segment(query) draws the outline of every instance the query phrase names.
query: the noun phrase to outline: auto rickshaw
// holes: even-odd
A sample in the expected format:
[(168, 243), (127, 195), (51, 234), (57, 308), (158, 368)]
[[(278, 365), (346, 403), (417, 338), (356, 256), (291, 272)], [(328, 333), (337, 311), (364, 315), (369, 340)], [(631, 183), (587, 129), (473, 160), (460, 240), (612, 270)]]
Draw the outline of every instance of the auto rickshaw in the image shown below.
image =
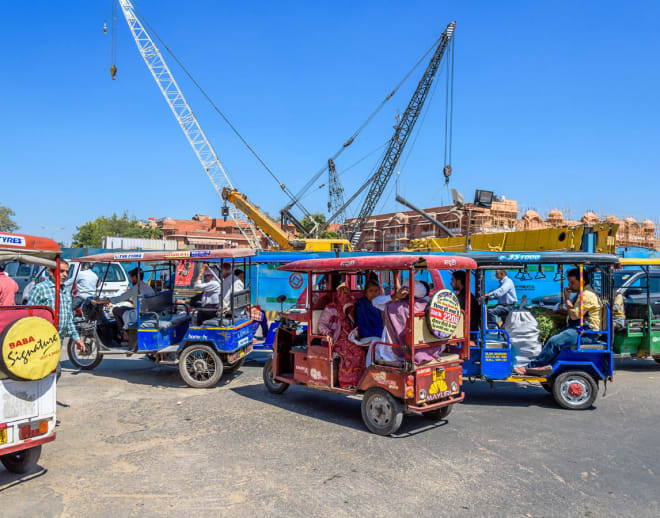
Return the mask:
[[(435, 420), (447, 418), (454, 404), (463, 401), (462, 382), (462, 362), (469, 357), (469, 324), (464, 317), (469, 308), (461, 309), (453, 290), (441, 289), (423, 299), (415, 298), (415, 275), (426, 270), (465, 269), (472, 272), (476, 267), (474, 260), (464, 257), (409, 255), (385, 255), (303, 260), (280, 266), (281, 271), (298, 273), (307, 276), (307, 294), (305, 306), (285, 311), (273, 346), (273, 357), (264, 365), (263, 375), (265, 386), (272, 393), (281, 394), (292, 384), (340, 394), (362, 396), (362, 419), (371, 432), (381, 435), (393, 435), (401, 426), (404, 414), (414, 412)], [(392, 293), (405, 286), (408, 291), (397, 307), (405, 315), (403, 319), (405, 331), (398, 335), (388, 332), (390, 303), (384, 313), (385, 334), (370, 344), (366, 353), (367, 364), (359, 381), (355, 386), (342, 388), (339, 383), (339, 373), (343, 360), (318, 327), (324, 311), (329, 303), (337, 301), (336, 287), (343, 281), (354, 301), (360, 298), (367, 280), (379, 278), (379, 287), (388, 286)], [(380, 360), (377, 353), (378, 347), (397, 353), (399, 361)], [(431, 360), (419, 361), (420, 353), (434, 352)]]
[(635, 283), (626, 283), (617, 291), (620, 295), (624, 306), (625, 318), (624, 326), (614, 332), (614, 351), (618, 357), (652, 358), (660, 364), (660, 269), (660, 259), (622, 258), (620, 262), (622, 268), (638, 268), (642, 273)]
[(31, 470), (39, 460), (42, 445), (55, 440), (56, 410), (56, 379), (60, 356), (61, 344), (58, 331), (60, 300), (60, 246), (51, 239), (18, 234), (0, 233), (0, 263), (11, 261), (55, 269), (55, 309), (45, 306), (10, 305), (0, 306), (0, 461), (9, 470), (15, 473), (25, 473)]
[[(466, 254), (478, 263), (476, 297), (482, 297), (485, 292), (486, 272), (503, 269), (514, 275), (525, 275), (532, 283), (534, 278), (546, 278), (545, 266), (552, 265), (555, 272), (552, 280), (558, 283), (562, 295), (558, 306), (565, 307), (563, 297), (565, 274), (569, 268), (578, 268), (581, 288), (588, 282), (587, 273), (591, 278), (592, 286), (599, 296), (603, 305), (600, 317), (602, 329), (595, 330), (580, 329), (576, 347), (562, 350), (553, 361), (551, 374), (546, 376), (517, 375), (513, 370), (516, 362), (517, 344), (506, 329), (488, 323), (486, 303), (482, 305), (480, 329), (471, 333), (470, 358), (463, 363), (463, 376), (473, 380), (540, 383), (542, 387), (552, 394), (558, 405), (566, 409), (581, 410), (592, 406), (598, 395), (600, 381), (607, 382), (613, 379), (613, 367), (611, 307), (613, 296), (613, 271), (620, 261), (615, 255), (574, 252), (541, 252), (537, 253), (476, 253)], [(581, 289), (576, 300), (583, 317), (583, 293)], [(583, 340), (586, 335), (594, 338), (587, 340)]]
[[(126, 330), (128, 341), (120, 342), (118, 334), (122, 326), (106, 316), (101, 304), (90, 299), (82, 305), (82, 317), (78, 324), (80, 334), (85, 346), (80, 352), (70, 343), (68, 350), (70, 360), (78, 369), (91, 370), (101, 362), (104, 356), (145, 354), (159, 365), (178, 366), (182, 379), (192, 388), (209, 388), (216, 384), (224, 372), (229, 373), (239, 368), (252, 347), (253, 331), (250, 309), (249, 259), (255, 254), (250, 248), (237, 249), (106, 253), (77, 258), (72, 261), (87, 263), (137, 263), (140, 272), (147, 265), (153, 265), (151, 279), (152, 283), (159, 291), (149, 296), (138, 293), (136, 310), (137, 322)], [(221, 270), (226, 261), (230, 263), (232, 272), (240, 266), (247, 275), (246, 288), (231, 295), (231, 308), (213, 318), (203, 317), (201, 308), (194, 308), (177, 294), (177, 286), (190, 287), (194, 282), (192, 265), (197, 262), (216, 263)], [(221, 275), (217, 278), (224, 289), (224, 281)], [(97, 290), (102, 291), (103, 277)], [(158, 272), (168, 272), (157, 279)]]

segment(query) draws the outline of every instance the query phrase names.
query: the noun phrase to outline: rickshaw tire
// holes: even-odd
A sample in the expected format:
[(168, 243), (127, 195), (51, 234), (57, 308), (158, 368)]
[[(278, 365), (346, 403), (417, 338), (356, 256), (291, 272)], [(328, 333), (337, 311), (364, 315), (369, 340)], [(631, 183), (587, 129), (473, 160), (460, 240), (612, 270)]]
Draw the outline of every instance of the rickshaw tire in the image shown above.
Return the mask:
[(231, 373), (237, 370), (243, 365), (245, 358), (245, 356), (232, 364), (228, 365), (225, 365), (224, 370), (225, 373)]
[[(583, 371), (568, 371), (560, 374), (555, 378), (552, 387), (552, 393), (557, 404), (563, 408), (570, 410), (583, 410), (591, 407), (597, 398), (598, 394), (598, 385), (591, 375)], [(590, 392), (587, 398), (577, 403), (572, 403), (565, 398), (562, 394), (563, 389), (570, 378), (576, 378), (576, 382), (581, 377), (589, 387)]]
[(446, 419), (453, 409), (453, 404), (441, 408), (427, 412), (424, 412), (423, 415), (425, 418), (436, 421)]
[[(192, 344), (183, 350), (179, 358), (179, 372), (181, 377), (186, 384), (193, 388), (211, 388), (215, 386), (221, 378), (224, 371), (224, 366), (220, 357), (212, 347), (202, 344)], [(199, 381), (194, 379), (187, 370), (185, 361), (190, 354), (194, 350), (202, 351), (212, 357), (216, 365), (216, 369), (213, 375), (205, 381)]]
[(34, 447), (24, 450), (7, 454), (0, 456), (0, 462), (4, 465), (6, 469), (13, 473), (20, 474), (24, 474), (32, 470), (36, 465), (40, 457), (41, 451), (41, 445), (39, 445)]
[(271, 357), (264, 366), (263, 371), (263, 380), (266, 387), (268, 391), (274, 394), (281, 394), (286, 391), (289, 387), (289, 383), (281, 383), (273, 380), (272, 375), (273, 367), (272, 369), (273, 360)]
[[(361, 404), (361, 410), (363, 421), (366, 427), (373, 433), (384, 436), (390, 435), (396, 433), (400, 427), (403, 421), (403, 406), (400, 401), (387, 391), (379, 387), (372, 387), (365, 392)], [(380, 426), (370, 414), (369, 408), (373, 400), (379, 397), (384, 399), (386, 404), (388, 404), (391, 410), (391, 415), (388, 422)]]
[[(92, 370), (98, 366), (101, 362), (104, 356), (98, 352), (96, 357), (92, 363), (88, 364), (79, 364), (75, 358), (75, 351), (76, 343), (74, 340), (68, 339), (67, 350), (69, 360), (74, 366), (76, 368), (80, 370)], [(97, 346), (97, 352), (98, 350), (98, 344)]]

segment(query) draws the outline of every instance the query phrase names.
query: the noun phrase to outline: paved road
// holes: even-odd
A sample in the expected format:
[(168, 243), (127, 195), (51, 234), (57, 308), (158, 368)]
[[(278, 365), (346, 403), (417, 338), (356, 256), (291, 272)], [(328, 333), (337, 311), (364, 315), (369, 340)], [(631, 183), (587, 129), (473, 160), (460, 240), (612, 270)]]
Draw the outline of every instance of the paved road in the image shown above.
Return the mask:
[(592, 411), (572, 412), (559, 409), (543, 388), (497, 384), (492, 391), (484, 382), (466, 386), (467, 401), (455, 409), (447, 421), (432, 423), (420, 416), (407, 417), (398, 437), (386, 438), (367, 433), (360, 419), (360, 401), (296, 387), (279, 396), (268, 394), (261, 384), (261, 359), (249, 361), (240, 371), (210, 391), (186, 388), (174, 369), (156, 367), (147, 359), (107, 359), (93, 372), (74, 372), (67, 361), (58, 389), (60, 424), (56, 441), (45, 447), (36, 472), (20, 477), (0, 469), (0, 499), (2, 510), (12, 516), (230, 516), (410, 516), (648, 516), (660, 516), (660, 397), (660, 365), (646, 361), (620, 361), (615, 382)]

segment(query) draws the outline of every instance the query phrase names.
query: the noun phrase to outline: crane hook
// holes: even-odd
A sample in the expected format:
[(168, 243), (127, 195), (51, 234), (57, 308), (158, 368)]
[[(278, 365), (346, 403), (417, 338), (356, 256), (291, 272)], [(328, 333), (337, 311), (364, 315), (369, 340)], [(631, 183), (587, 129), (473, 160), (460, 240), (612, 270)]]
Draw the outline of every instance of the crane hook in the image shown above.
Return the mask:
[(117, 71), (117, 67), (115, 65), (111, 65), (110, 69), (111, 77), (112, 80), (115, 80), (116, 75)]
[(451, 165), (446, 165), (443, 170), (443, 172), (445, 179), (445, 184), (448, 184), (449, 182), (450, 177), (452, 173), (452, 169)]
[(103, 29), (103, 33), (106, 34), (107, 34), (107, 24), (104, 20)]

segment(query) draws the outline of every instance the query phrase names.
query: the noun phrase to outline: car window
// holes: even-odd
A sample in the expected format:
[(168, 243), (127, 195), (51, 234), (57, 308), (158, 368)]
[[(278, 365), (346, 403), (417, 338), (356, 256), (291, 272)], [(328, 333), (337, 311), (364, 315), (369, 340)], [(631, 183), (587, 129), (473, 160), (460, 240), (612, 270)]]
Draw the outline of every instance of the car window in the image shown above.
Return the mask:
[(14, 262), (11, 262), (5, 263), (5, 272), (11, 277), (16, 276), (16, 272), (18, 268), (18, 262), (12, 261)]
[(626, 287), (629, 288), (641, 288), (646, 289), (647, 284), (646, 281), (646, 277), (643, 275), (641, 275), (638, 277)]
[(26, 264), (20, 264), (18, 267), (17, 272), (14, 276), (21, 277), (28, 277), (31, 275), (32, 271), (32, 265)]
[[(106, 265), (108, 264), (97, 263), (91, 268), (97, 275), (101, 282), (104, 278), (106, 282), (121, 282), (127, 280), (124, 272), (120, 265), (114, 264)], [(107, 275), (106, 272), (106, 267), (107, 269)]]
[(628, 271), (624, 271), (620, 272), (614, 272), (614, 285), (615, 289), (620, 287), (634, 275), (635, 274)]
[(656, 294), (660, 293), (660, 276), (654, 276), (650, 278), (650, 291), (652, 294)]

